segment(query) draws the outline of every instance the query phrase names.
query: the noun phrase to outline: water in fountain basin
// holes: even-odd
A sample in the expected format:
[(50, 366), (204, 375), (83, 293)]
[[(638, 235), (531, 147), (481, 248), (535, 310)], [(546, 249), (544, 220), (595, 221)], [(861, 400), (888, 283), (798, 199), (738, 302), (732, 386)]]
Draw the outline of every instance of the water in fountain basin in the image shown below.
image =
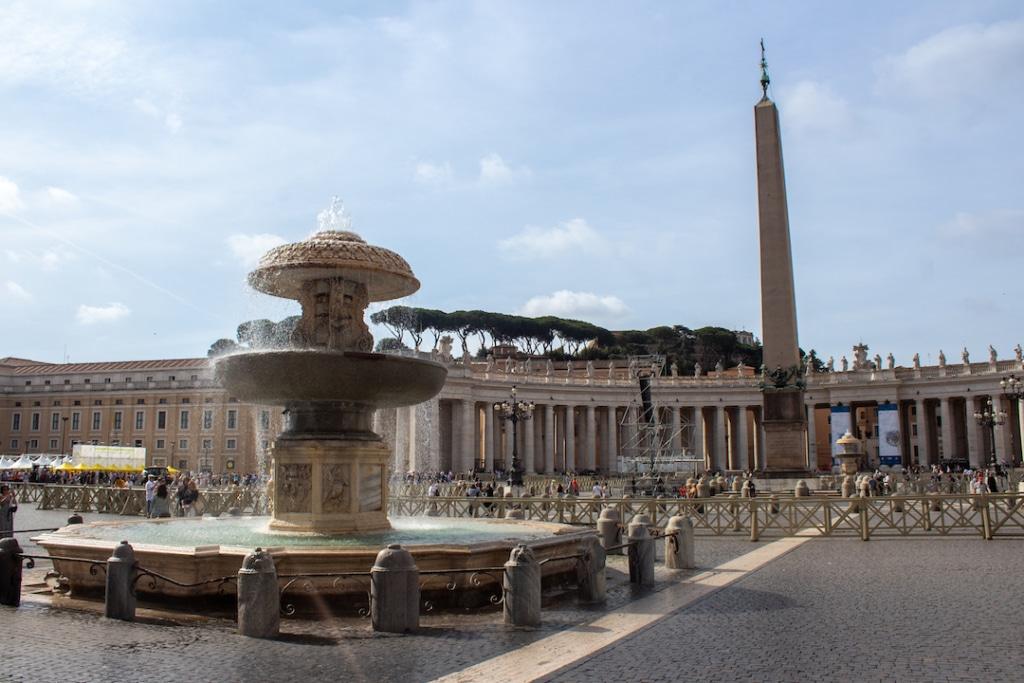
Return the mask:
[(72, 530), (73, 535), (100, 540), (118, 541), (125, 540), (133, 544), (156, 544), (175, 547), (191, 547), (209, 545), (252, 547), (383, 547), (389, 544), (420, 545), (459, 543), (475, 543), (508, 539), (532, 540), (551, 536), (551, 529), (542, 529), (529, 524), (498, 521), (421, 518), (390, 518), (393, 528), (389, 531), (339, 536), (312, 534), (290, 534), (269, 531), (267, 517), (234, 517), (230, 518), (205, 518), (161, 521), (112, 523), (108, 525), (88, 526)]

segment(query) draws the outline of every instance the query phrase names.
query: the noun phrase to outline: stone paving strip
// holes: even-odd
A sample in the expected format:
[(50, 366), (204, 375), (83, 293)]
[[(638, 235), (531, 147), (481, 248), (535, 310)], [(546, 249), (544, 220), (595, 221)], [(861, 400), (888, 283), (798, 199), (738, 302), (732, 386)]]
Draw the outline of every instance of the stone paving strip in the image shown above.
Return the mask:
[(600, 652), (722, 589), (799, 547), (818, 534), (804, 531), (799, 537), (783, 538), (649, 596), (635, 601), (594, 621), (564, 630), (513, 651), (479, 663), (466, 669), (435, 679), (435, 683), (462, 683), (485, 679), (493, 679), (511, 682), (541, 680), (569, 667), (580, 660)]

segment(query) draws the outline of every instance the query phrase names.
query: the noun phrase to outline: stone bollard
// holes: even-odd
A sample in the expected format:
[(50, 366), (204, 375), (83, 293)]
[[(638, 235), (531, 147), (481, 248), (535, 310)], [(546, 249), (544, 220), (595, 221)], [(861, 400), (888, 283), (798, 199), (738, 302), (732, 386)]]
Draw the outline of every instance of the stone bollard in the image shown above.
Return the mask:
[[(606, 549), (622, 544), (622, 532), (620, 524), (620, 517), (618, 511), (611, 507), (606, 507), (601, 510), (597, 524), (597, 529), (602, 547)], [(622, 548), (605, 551), (609, 554), (614, 554), (619, 555), (623, 554)]]
[(805, 481), (801, 479), (797, 483), (794, 489), (794, 497), (808, 497), (810, 494), (808, 486)]
[(778, 496), (773, 494), (769, 499), (769, 507), (772, 514), (779, 514), (779, 500)]
[(867, 477), (861, 480), (859, 487), (859, 491), (860, 497), (864, 498), (868, 498), (870, 495), (870, 488), (869, 483)]
[(635, 516), (628, 526), (628, 538), (630, 542), (628, 559), (630, 582), (643, 586), (653, 586), (655, 582), (655, 551), (654, 540), (650, 535), (648, 528), (650, 520), (646, 515), (640, 514)]
[(525, 520), (525, 515), (524, 510), (520, 508), (511, 508), (506, 511), (505, 518), (510, 519)]
[(419, 573), (411, 553), (397, 544), (392, 544), (379, 552), (371, 571), (371, 620), (373, 630), (386, 632), (401, 633), (418, 630), (419, 621)]
[(69, 525), (82, 524), (84, 520), (82, 516), (76, 512), (67, 518), (67, 524)]
[(280, 595), (275, 565), (270, 553), (259, 548), (246, 556), (238, 572), (237, 587), (237, 612), (238, 630), (241, 635), (257, 638), (275, 638), (279, 635), (280, 619)]
[(125, 539), (116, 547), (107, 562), (105, 604), (105, 617), (133, 622), (136, 609), (136, 598), (134, 590), (134, 582), (137, 574), (136, 567), (136, 562), (132, 546)]
[(892, 496), (893, 510), (900, 513), (904, 512), (904, 507), (903, 500), (904, 494), (900, 493), (895, 494), (897, 495)]
[(841, 496), (844, 498), (849, 498), (853, 496), (855, 488), (853, 478), (852, 476), (846, 475), (843, 479), (841, 486)]
[(503, 606), (504, 624), (515, 626), (538, 626), (541, 621), (541, 568), (529, 546), (523, 544), (519, 544), (512, 549), (509, 559), (504, 565), (504, 576), (503, 581), (504, 595)]
[(935, 493), (931, 493), (927, 495), (931, 497), (930, 510), (932, 512), (942, 512), (942, 501), (941, 494)]
[(676, 515), (670, 518), (665, 530), (666, 537), (665, 556), (665, 567), (672, 569), (691, 569), (695, 567), (694, 548), (694, 533), (692, 521), (689, 517)]
[(606, 553), (602, 545), (596, 537), (588, 537), (581, 543), (581, 551), (583, 556), (577, 566), (578, 597), (582, 603), (603, 603), (606, 598)]
[(242, 514), (241, 507), (233, 506), (228, 508), (227, 512), (228, 516), (235, 517), (240, 517)]
[(10, 537), (0, 539), (0, 604), (15, 607), (20, 605), (22, 578), (22, 561), (21, 556), (22, 550), (16, 538)]

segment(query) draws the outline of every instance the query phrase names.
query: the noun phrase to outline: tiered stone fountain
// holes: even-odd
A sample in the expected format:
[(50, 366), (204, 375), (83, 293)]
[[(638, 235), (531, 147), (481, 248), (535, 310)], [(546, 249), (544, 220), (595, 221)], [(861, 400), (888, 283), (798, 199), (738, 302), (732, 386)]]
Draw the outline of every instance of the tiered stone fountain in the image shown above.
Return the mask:
[[(396, 542), (409, 549), (421, 570), (447, 571), (502, 566), (516, 543), (529, 542), (538, 559), (553, 558), (542, 567), (546, 581), (575, 574), (575, 561), (555, 559), (573, 554), (593, 531), (555, 524), (502, 520), (419, 518), (397, 519), (393, 530), (387, 516), (388, 446), (371, 428), (375, 408), (414, 405), (439, 393), (448, 370), (436, 361), (372, 353), (373, 339), (363, 318), (367, 304), (413, 294), (420, 286), (406, 261), (393, 251), (370, 245), (350, 230), (337, 204), (320, 216), (320, 230), (306, 240), (270, 250), (249, 277), (250, 284), (259, 291), (300, 301), (303, 313), (288, 348), (245, 351), (215, 359), (215, 374), (232, 395), (246, 402), (284, 406), (287, 424), (272, 447), (271, 518), (136, 520), (74, 525), (34, 539), (52, 555), (55, 568), (69, 580), (73, 594), (103, 592), (103, 572), (90, 573), (88, 564), (60, 559), (74, 558), (105, 562), (120, 539), (131, 542), (140, 566), (175, 579), (177, 583), (141, 581), (137, 591), (151, 597), (197, 598), (217, 595), (220, 577), (236, 574), (246, 554), (258, 545), (271, 550), (281, 575), (312, 576), (316, 595), (365, 599), (365, 585), (328, 578), (334, 574), (367, 572), (381, 547)], [(449, 594), (462, 605), (495, 588), (459, 575), (433, 574), (424, 581), (424, 592)]]
[(386, 514), (389, 449), (371, 427), (376, 408), (414, 405), (428, 400), (442, 389), (447, 373), (446, 367), (433, 361), (372, 353), (373, 340), (364, 319), (367, 304), (411, 295), (421, 286), (403, 257), (385, 248), (370, 245), (352, 231), (332, 229), (344, 220), (334, 204), (321, 230), (303, 242), (280, 246), (267, 253), (247, 279), (260, 292), (298, 300), (303, 310), (289, 349), (232, 354), (216, 361), (216, 378), (233, 396), (251, 403), (285, 405), (286, 427), (273, 446), (272, 529), (335, 534), (390, 529)]

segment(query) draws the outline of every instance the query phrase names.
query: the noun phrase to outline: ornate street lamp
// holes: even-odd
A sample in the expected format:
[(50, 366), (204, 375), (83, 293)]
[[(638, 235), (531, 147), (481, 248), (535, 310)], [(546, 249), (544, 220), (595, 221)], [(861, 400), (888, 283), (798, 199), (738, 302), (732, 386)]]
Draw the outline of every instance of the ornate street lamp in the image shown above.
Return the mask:
[(990, 441), (992, 445), (991, 454), (991, 468), (994, 474), (997, 470), (996, 449), (995, 434), (994, 430), (995, 426), (1004, 424), (1006, 417), (1006, 413), (1002, 411), (996, 411), (991, 397), (988, 397), (983, 405), (983, 410), (974, 413), (974, 417), (978, 425), (989, 429)]
[(511, 399), (494, 404), (494, 409), (500, 418), (512, 422), (512, 467), (509, 479), (512, 486), (523, 486), (523, 473), (518, 454), (517, 426), (519, 422), (531, 419), (535, 406), (533, 402), (525, 402), (517, 399), (517, 390), (514, 385), (511, 390)]

